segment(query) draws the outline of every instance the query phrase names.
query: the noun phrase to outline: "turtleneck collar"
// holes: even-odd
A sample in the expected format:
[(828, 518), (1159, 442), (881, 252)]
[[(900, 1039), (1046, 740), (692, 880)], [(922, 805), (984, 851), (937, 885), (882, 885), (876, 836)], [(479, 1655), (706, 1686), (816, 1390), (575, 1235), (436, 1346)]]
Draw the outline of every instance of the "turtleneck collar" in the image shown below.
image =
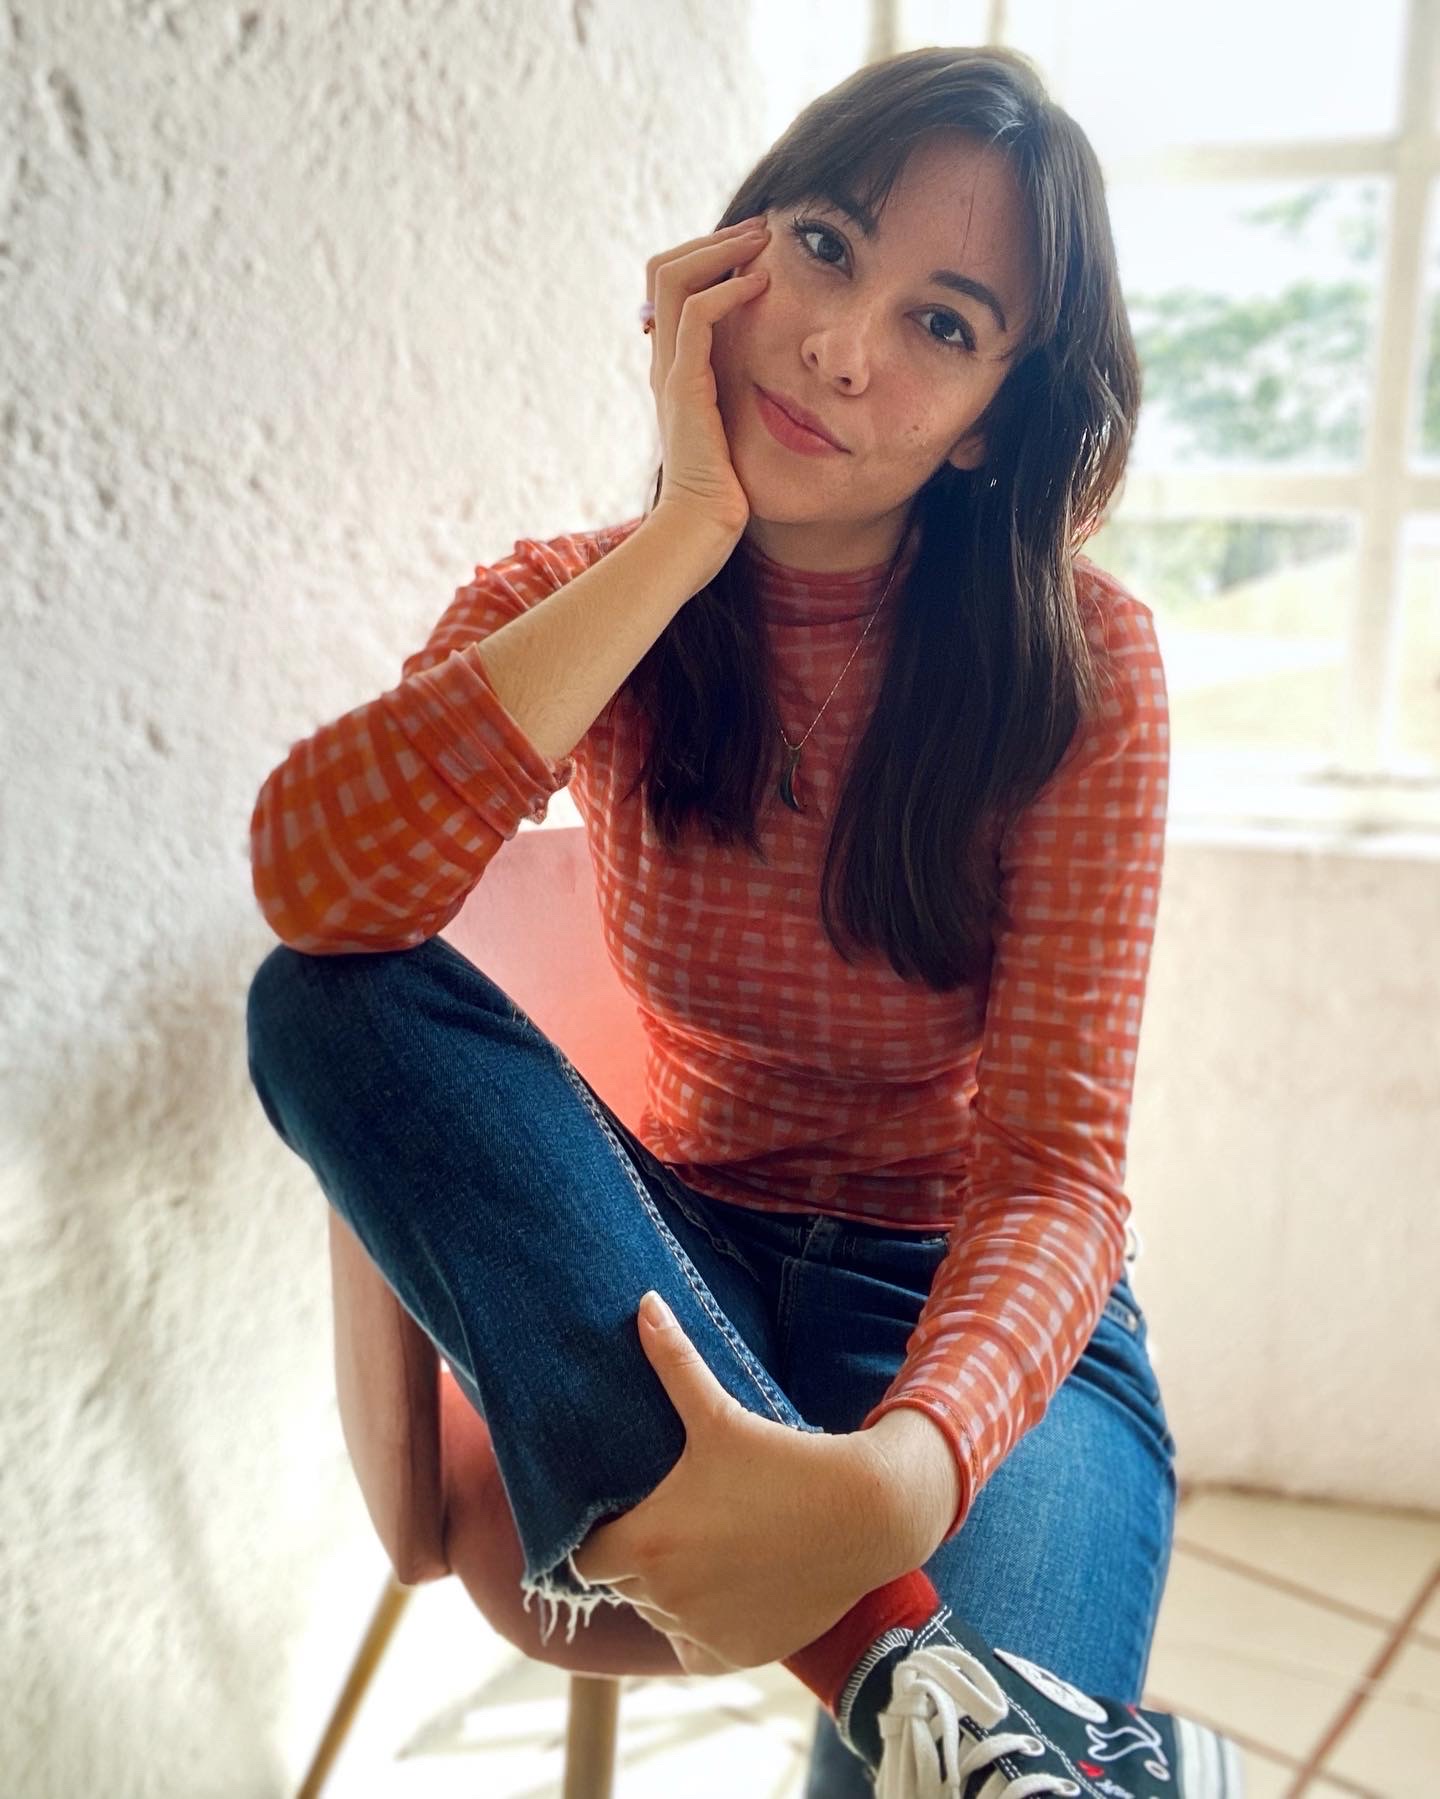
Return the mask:
[[(749, 537), (741, 537), (740, 546), (752, 571), (765, 617), (774, 624), (820, 627), (866, 619), (881, 599), (889, 571), (889, 560), (864, 569), (826, 572), (792, 567), (769, 558)], [(895, 590), (909, 573), (918, 552), (919, 533), (913, 529), (887, 602), (887, 611), (895, 596)]]

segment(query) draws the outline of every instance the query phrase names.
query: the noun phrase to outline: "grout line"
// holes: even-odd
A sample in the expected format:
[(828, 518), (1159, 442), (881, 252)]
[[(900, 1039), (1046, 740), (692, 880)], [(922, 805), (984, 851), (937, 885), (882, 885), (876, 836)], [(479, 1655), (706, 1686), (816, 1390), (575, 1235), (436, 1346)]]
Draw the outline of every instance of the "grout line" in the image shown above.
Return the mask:
[[(1355, 1621), (1390, 1632), (1396, 1625), (1392, 1617), (1342, 1599), (1207, 1545), (1184, 1538), (1177, 1534), (1173, 1543), (1174, 1549), (1211, 1563), (1273, 1589)], [(1416, 1633), (1422, 1641), (1431, 1641), (1428, 1633)], [(1440, 1640), (1433, 1645), (1440, 1648)]]
[(1407, 1610), (1362, 1676), (1363, 1687), (1352, 1692), (1301, 1768), (1296, 1784), (1285, 1794), (1284, 1799), (1300, 1799), (1309, 1776), (1323, 1774), (1326, 1779), (1335, 1778), (1320, 1765), (1364, 1706), (1364, 1691), (1372, 1688), (1398, 1654), (1407, 1636), (1411, 1634), (1415, 1620), (1440, 1585), (1440, 1565), (1436, 1565)]

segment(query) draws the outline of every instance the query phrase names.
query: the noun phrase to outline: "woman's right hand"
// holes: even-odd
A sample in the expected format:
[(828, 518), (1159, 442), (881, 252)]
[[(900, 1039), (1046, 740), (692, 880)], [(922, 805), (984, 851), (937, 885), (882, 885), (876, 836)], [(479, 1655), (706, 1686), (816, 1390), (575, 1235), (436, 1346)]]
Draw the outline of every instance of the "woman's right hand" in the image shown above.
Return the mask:
[(711, 361), (714, 323), (765, 290), (767, 275), (743, 273), (727, 280), (727, 271), (742, 267), (770, 241), (762, 216), (758, 222), (752, 220), (685, 242), (647, 262), (647, 297), (655, 306), (650, 383), (657, 407), (663, 458), (662, 485), (654, 513), (692, 518), (699, 526), (716, 531), (733, 548), (749, 523), (750, 505), (731, 463)]

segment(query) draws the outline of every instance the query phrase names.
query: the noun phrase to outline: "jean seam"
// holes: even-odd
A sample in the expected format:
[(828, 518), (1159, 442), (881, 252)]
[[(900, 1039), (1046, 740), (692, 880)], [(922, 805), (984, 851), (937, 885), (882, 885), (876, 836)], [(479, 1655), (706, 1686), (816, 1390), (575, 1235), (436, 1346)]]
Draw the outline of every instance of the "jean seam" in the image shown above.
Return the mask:
[(1148, 1674), (1148, 1669), (1170, 1564), (1173, 1558), (1173, 1532), (1175, 1501), (1175, 1475), (1172, 1467), (1159, 1485), (1159, 1494), (1162, 1552), (1156, 1556), (1152, 1565), (1149, 1600), (1140, 1620), (1131, 1665), (1139, 1670), (1133, 1701), (1138, 1706)]
[(1137, 1392), (1141, 1393), (1149, 1410), (1147, 1415), (1142, 1416), (1128, 1404), (1106, 1389), (1099, 1389), (1100, 1397), (1119, 1410), (1137, 1434), (1152, 1457), (1162, 1468), (1173, 1467), (1175, 1455), (1167, 1421), (1164, 1416), (1163, 1399), (1137, 1387)]
[(760, 1276), (736, 1246), (722, 1236), (718, 1235), (707, 1219), (696, 1211), (677, 1191), (678, 1177), (673, 1177), (657, 1160), (666, 1189), (676, 1207), (705, 1238), (717, 1252), (736, 1262), (752, 1279), (759, 1280)]
[(775, 1327), (777, 1344), (776, 1349), (778, 1364), (781, 1370), (788, 1375), (790, 1368), (790, 1341), (794, 1308), (793, 1299), (794, 1290), (802, 1265), (801, 1255), (783, 1257), (781, 1262), (780, 1275), (777, 1294)]
[(621, 1166), (631, 1180), (651, 1222), (699, 1304), (729, 1346), (741, 1370), (756, 1388), (778, 1423), (808, 1431), (817, 1430), (801, 1417), (783, 1392), (773, 1382), (708, 1291), (698, 1270), (664, 1221), (644, 1181), (587, 1084), (557, 1047), (552, 1044), (565, 1076), (605, 1134)]
[[(1105, 1312), (1117, 1321), (1133, 1336), (1139, 1336), (1139, 1315), (1123, 1301), (1112, 1296), (1106, 1298)], [(1116, 1311), (1120, 1315), (1115, 1318)]]

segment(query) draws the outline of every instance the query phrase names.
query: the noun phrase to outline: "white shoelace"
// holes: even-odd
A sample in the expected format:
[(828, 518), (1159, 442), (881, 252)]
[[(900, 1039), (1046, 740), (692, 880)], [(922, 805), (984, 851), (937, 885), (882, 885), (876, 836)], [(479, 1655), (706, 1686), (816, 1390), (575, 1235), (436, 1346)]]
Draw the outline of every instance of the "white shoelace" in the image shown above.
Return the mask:
[[(1033, 1734), (1013, 1731), (976, 1740), (967, 1733), (962, 1754), (959, 1718), (963, 1712), (988, 1731), (1008, 1714), (1010, 1704), (998, 1682), (980, 1660), (957, 1646), (942, 1645), (914, 1650), (896, 1665), (890, 1701), (878, 1717), (883, 1753), (876, 1786), (876, 1799), (961, 1799), (968, 1779), (1007, 1754), (1043, 1755), (1046, 1746)], [(1045, 1772), (1009, 1778), (997, 1770), (981, 1789), (982, 1799), (1029, 1799), (1033, 1795), (1078, 1795), (1082, 1789), (1069, 1778)]]

